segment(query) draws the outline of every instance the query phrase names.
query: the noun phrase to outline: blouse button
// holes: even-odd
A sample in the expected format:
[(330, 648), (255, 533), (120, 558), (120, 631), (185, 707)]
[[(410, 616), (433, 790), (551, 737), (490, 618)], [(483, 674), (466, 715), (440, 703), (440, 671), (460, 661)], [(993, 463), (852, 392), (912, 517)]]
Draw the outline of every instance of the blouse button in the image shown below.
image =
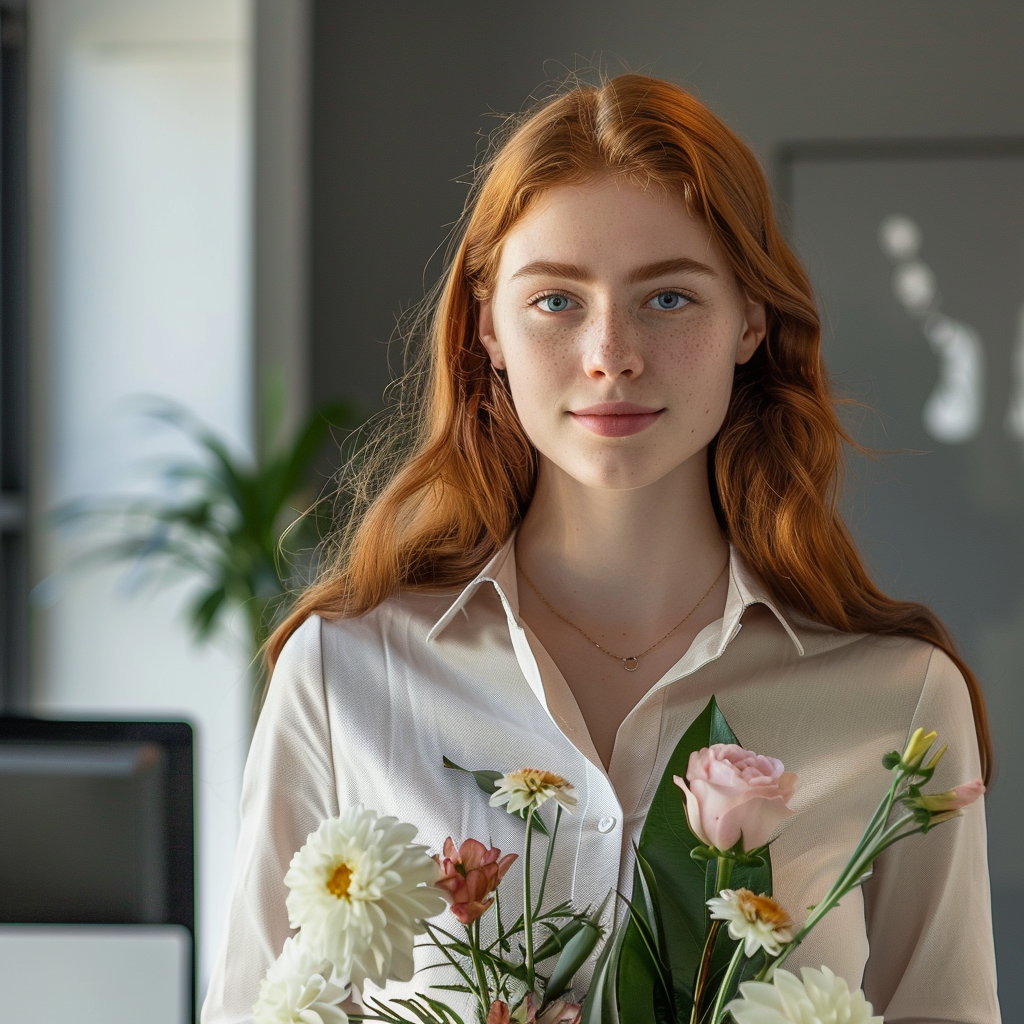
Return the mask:
[(603, 834), (609, 833), (616, 827), (616, 818), (611, 816), (607, 816), (600, 819), (597, 826), (599, 831)]

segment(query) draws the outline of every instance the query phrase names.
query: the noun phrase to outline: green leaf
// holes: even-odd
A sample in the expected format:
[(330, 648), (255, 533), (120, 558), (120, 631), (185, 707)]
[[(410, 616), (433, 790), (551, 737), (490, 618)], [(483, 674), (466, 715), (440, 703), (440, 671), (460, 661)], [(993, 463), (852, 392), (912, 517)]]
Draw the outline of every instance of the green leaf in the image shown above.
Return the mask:
[[(319, 509), (305, 517), (291, 506), (305, 507), (310, 499), (301, 492), (314, 482), (310, 479), (314, 460), (327, 441), (332, 425), (351, 429), (363, 417), (347, 403), (331, 402), (315, 411), (286, 446), (256, 460), (235, 451), (184, 407), (167, 399), (149, 402), (149, 414), (183, 432), (192, 441), (193, 453), (158, 465), (162, 496), (144, 499), (131, 495), (70, 502), (53, 513), (60, 525), (104, 525), (117, 542), (102, 542), (74, 561), (75, 566), (104, 561), (133, 561), (133, 578), (141, 568), (171, 567), (199, 580), (203, 595), (193, 601), (189, 614), (197, 637), (205, 640), (222, 620), (227, 609), (241, 606), (250, 622), (254, 654), (287, 608), (298, 583), (310, 573), (304, 566), (298, 573), (282, 554), (313, 562), (313, 554), (298, 556), (300, 550), (312, 551), (319, 539), (313, 522), (323, 516)], [(150, 571), (147, 576), (164, 583)]]
[(656, 876), (650, 864), (638, 848), (634, 847), (636, 859), (637, 877), (641, 887), (646, 920), (651, 922), (658, 940), (658, 947), (659, 955), (664, 963), (668, 964), (668, 951), (661, 909), (661, 895)]
[[(597, 960), (591, 984), (583, 1004), (579, 1024), (620, 1024), (618, 992), (620, 963), (623, 943), (627, 934), (626, 928), (620, 926), (609, 938)], [(634, 1018), (627, 1016), (628, 1024), (634, 1024)]]
[(569, 986), (574, 976), (594, 950), (604, 931), (599, 922), (608, 901), (607, 896), (595, 913), (583, 922), (565, 945), (548, 980), (544, 995), (545, 1004), (560, 996)]
[(220, 586), (207, 592), (202, 592), (191, 610), (191, 618), (198, 637), (204, 637), (210, 634), (216, 624), (218, 615), (227, 598), (227, 594), (224, 587)]
[(671, 999), (669, 988), (671, 983), (668, 965), (662, 955), (660, 947), (664, 945), (662, 934), (656, 936), (652, 925), (648, 923), (648, 918), (635, 907), (631, 901), (626, 900), (630, 915), (630, 921), (635, 926), (642, 941), (645, 954), (645, 963), (654, 965), (655, 971), (655, 978), (657, 986), (655, 993), (660, 989), (667, 1002)]
[(301, 487), (312, 464), (331, 434), (332, 426), (349, 431), (362, 423), (365, 417), (349, 403), (341, 401), (327, 403), (318, 408), (308, 420), (293, 443), (291, 449), (283, 453), (283, 485), (279, 500), (284, 500)]
[(422, 1024), (448, 1024), (451, 1018), (434, 1008), (432, 1013), (432, 1003), (437, 1003), (437, 1006), (443, 1007), (450, 1014), (450, 1010), (438, 1001), (427, 1000), (426, 997), (419, 996), (409, 999), (393, 999), (394, 1003), (405, 1007), (415, 1014)]
[(641, 909), (630, 902), (631, 922), (638, 930), (647, 954), (638, 964), (635, 960), (635, 948), (624, 954), (626, 965), (620, 964), (620, 1006), (644, 1003), (653, 989), (653, 1019), (659, 1024), (673, 1024), (676, 1018), (674, 989), (666, 935), (661, 910), (661, 895), (657, 880), (649, 863), (634, 845), (637, 860), (634, 878), (634, 896), (642, 897)]
[[(672, 979), (676, 1021), (688, 1022), (692, 1006), (694, 985), (709, 921), (705, 903), (709, 888), (713, 895), (717, 862), (700, 863), (691, 857), (691, 851), (701, 843), (690, 830), (685, 813), (684, 796), (673, 780), (674, 775), (685, 777), (691, 752), (719, 743), (739, 743), (713, 698), (679, 741), (665, 769), (642, 829), (632, 902), (657, 937), (659, 949), (665, 949)], [(622, 1016), (632, 1024), (660, 1024), (664, 1010), (656, 1005), (658, 971), (638, 926), (632, 920), (624, 929), (617, 987)], [(765, 850), (763, 865), (736, 865), (729, 885), (771, 895), (772, 889), (770, 858)], [(719, 942), (712, 963), (712, 974), (723, 970), (728, 962), (731, 943)], [(656, 900), (651, 889), (651, 880), (656, 880)], [(658, 912), (651, 913), (650, 899)]]
[(584, 927), (584, 922), (579, 919), (574, 919), (558, 930), (549, 925), (547, 927), (551, 928), (551, 934), (542, 944), (535, 949), (535, 960), (538, 964), (566, 948), (569, 941)]
[(475, 779), (479, 788), (489, 796), (497, 790), (497, 781), (504, 776), (502, 772), (493, 770), (471, 770), (461, 767), (445, 756), (443, 756), (443, 766), (449, 769), (472, 775)]
[(440, 1001), (424, 995), (422, 998), (431, 1008), (447, 1021), (450, 1017), (452, 1024), (464, 1024), (462, 1018), (450, 1007)]

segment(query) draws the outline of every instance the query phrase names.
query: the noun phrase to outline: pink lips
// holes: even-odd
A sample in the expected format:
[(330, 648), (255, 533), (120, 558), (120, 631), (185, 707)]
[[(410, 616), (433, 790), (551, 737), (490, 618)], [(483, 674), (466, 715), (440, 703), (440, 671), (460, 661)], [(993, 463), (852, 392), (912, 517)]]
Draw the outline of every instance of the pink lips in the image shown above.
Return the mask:
[(585, 428), (598, 435), (609, 437), (624, 437), (640, 432), (655, 422), (664, 410), (650, 408), (627, 402), (608, 402), (572, 411), (571, 415)]

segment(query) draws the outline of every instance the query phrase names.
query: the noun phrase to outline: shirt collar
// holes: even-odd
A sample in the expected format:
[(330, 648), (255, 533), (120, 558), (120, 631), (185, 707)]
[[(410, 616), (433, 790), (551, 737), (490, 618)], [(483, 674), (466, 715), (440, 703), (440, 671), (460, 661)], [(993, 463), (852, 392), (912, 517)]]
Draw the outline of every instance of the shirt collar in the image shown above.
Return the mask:
[(427, 636), (427, 641), (433, 641), (467, 605), (481, 585), (485, 583), (493, 584), (505, 608), (506, 612), (514, 621), (518, 622), (519, 611), (518, 590), (514, 551), (515, 530), (510, 537), (478, 574), (462, 591), (431, 629)]
[[(723, 620), (722, 636), (727, 643), (738, 632), (743, 614), (750, 605), (763, 604), (773, 613), (793, 643), (799, 656), (804, 656), (805, 650), (791, 623), (761, 581), (752, 571), (736, 548), (730, 544), (729, 585)], [(436, 639), (460, 612), (468, 615), (467, 606), (482, 584), (489, 583), (494, 586), (509, 618), (518, 624), (519, 616), (518, 587), (514, 551), (515, 531), (481, 571), (461, 592), (433, 626), (427, 636), (428, 642)]]

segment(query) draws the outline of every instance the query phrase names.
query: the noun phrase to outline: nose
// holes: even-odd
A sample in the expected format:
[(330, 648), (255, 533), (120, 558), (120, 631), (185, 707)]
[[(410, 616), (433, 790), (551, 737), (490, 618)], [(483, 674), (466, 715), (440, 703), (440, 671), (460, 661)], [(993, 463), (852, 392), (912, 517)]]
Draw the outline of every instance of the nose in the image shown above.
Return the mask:
[(616, 379), (620, 377), (632, 380), (640, 375), (644, 368), (637, 331), (614, 306), (609, 306), (594, 319), (586, 335), (583, 356), (583, 367), (588, 377)]

